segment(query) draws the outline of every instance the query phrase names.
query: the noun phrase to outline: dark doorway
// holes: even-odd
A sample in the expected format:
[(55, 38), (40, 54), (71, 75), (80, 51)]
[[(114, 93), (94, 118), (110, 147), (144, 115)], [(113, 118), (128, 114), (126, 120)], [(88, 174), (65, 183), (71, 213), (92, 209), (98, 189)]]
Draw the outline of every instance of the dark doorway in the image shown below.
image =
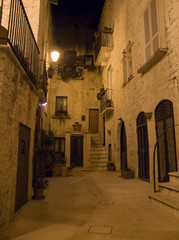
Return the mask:
[(103, 146), (105, 146), (105, 117), (102, 118), (102, 123), (103, 125), (102, 124), (103, 128)]
[(16, 189), (15, 208), (15, 212), (16, 212), (27, 202), (28, 194), (28, 179), (29, 159), (29, 145), (30, 133), (30, 129), (25, 126), (21, 124), (19, 126), (19, 139), (18, 156), (17, 175), (16, 185)]
[(146, 180), (149, 181), (149, 151), (148, 138), (147, 119), (144, 113), (145, 112), (141, 112), (138, 117), (137, 120), (137, 128), (138, 146), (138, 161), (139, 171), (138, 175), (140, 179)]
[(156, 125), (156, 131), (158, 142), (158, 166), (159, 182), (165, 182), (169, 180), (168, 172), (178, 171), (177, 170), (176, 147), (175, 136), (174, 126), (173, 103), (167, 100), (163, 100), (157, 107), (155, 111)]
[(71, 136), (71, 165), (72, 167), (79, 166), (83, 166), (83, 136)]
[(126, 132), (124, 122), (122, 122), (121, 131), (121, 169), (123, 170), (127, 169), (127, 147)]
[(98, 133), (99, 131), (99, 109), (89, 109), (89, 129), (90, 133)]
[(112, 153), (111, 144), (109, 144), (108, 147), (108, 161), (112, 161)]

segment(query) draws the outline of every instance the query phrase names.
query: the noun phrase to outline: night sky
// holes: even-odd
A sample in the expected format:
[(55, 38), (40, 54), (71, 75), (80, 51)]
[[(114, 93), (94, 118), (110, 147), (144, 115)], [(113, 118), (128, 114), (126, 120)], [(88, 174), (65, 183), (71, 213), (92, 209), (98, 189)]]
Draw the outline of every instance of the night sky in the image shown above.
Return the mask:
[[(59, 0), (58, 6), (52, 5), (53, 22), (55, 26), (58, 26), (60, 23), (60, 19), (63, 17), (69, 17), (72, 19), (81, 19), (81, 24), (89, 24), (89, 21), (92, 26), (97, 26), (99, 19), (104, 3), (105, 0)], [(84, 21), (84, 19), (85, 18), (88, 20)]]

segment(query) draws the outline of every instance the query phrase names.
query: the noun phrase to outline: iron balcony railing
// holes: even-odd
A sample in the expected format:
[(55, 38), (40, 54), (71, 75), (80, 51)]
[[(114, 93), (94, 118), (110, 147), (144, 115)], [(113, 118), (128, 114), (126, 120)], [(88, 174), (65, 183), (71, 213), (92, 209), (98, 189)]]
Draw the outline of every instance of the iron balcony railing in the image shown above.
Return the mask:
[(95, 50), (95, 54), (96, 60), (102, 47), (113, 47), (112, 32), (100, 32), (100, 34), (97, 39)]
[(48, 79), (47, 75), (46, 66), (45, 60), (40, 60), (40, 77), (38, 83), (38, 87), (39, 89), (43, 89), (45, 97), (46, 99), (47, 95), (47, 91)]
[(9, 19), (8, 32), (8, 40), (11, 47), (17, 57), (22, 65), (24, 69), (30, 78), (33, 84), (37, 87), (37, 80), (39, 64), (39, 50), (33, 33), (30, 24), (25, 10), (23, 4), (21, 0), (11, 0), (10, 11)]
[(100, 110), (101, 114), (107, 107), (113, 107), (112, 96), (112, 89), (106, 89), (104, 94), (101, 96), (100, 103)]

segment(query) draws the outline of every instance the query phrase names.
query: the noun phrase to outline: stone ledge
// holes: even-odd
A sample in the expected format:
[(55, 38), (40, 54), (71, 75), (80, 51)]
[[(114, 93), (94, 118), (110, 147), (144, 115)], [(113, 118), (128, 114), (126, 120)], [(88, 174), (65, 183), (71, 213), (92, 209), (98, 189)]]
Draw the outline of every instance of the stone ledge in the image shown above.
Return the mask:
[(146, 73), (155, 65), (160, 61), (161, 61), (167, 52), (168, 49), (166, 48), (159, 48), (150, 58), (147, 62), (142, 65), (137, 71), (139, 73), (145, 74)]

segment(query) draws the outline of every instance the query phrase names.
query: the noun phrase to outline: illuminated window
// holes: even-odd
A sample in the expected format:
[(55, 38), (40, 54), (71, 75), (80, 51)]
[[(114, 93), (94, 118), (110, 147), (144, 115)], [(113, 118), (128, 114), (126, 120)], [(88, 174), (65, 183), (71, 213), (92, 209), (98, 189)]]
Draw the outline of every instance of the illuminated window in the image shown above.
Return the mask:
[(66, 114), (67, 114), (67, 97), (57, 96), (56, 99), (56, 115), (60, 115), (61, 113)]

